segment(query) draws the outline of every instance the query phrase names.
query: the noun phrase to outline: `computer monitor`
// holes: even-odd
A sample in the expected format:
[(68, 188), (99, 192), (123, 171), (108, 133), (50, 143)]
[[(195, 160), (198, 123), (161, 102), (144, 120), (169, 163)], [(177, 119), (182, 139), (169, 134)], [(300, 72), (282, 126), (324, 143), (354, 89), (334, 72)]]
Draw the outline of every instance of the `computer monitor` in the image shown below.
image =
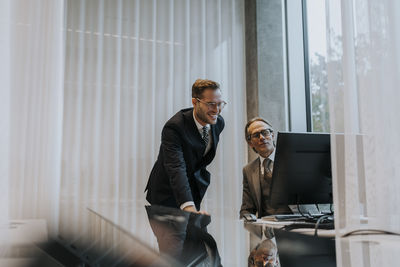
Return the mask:
[(321, 204), (332, 203), (332, 184), (330, 142), (330, 135), (325, 133), (300, 133), (278, 132), (270, 196), (271, 206), (306, 204)]

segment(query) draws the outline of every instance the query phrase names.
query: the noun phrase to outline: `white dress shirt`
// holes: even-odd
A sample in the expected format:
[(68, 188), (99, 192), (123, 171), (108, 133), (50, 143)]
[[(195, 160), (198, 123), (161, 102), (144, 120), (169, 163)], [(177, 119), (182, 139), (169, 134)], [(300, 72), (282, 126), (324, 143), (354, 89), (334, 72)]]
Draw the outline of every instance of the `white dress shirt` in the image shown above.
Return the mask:
[[(206, 124), (205, 126), (208, 130), (209, 141), (208, 142), (207, 146), (203, 155), (203, 156), (207, 154), (210, 150), (211, 148), (212, 138), (210, 124)], [(203, 135), (203, 125), (200, 124), (195, 117), (194, 112), (193, 113), (193, 117), (196, 125), (201, 136)]]

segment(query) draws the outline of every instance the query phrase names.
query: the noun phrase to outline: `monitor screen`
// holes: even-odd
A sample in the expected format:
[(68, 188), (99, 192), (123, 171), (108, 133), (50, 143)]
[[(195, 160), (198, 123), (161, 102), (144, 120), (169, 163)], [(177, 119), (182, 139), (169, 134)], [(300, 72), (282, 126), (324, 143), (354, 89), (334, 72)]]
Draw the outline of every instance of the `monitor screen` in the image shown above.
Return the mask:
[(330, 134), (322, 133), (296, 133), (278, 132), (273, 172), (271, 191), (270, 194), (272, 206), (306, 204), (319, 204), (332, 203), (332, 182), (331, 165), (330, 142)]

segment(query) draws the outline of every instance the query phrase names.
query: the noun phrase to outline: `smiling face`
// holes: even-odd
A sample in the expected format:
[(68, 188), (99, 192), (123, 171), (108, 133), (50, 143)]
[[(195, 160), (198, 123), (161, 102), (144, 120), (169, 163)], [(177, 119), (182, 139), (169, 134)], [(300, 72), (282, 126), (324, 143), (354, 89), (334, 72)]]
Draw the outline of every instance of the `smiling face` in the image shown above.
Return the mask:
[(260, 155), (265, 158), (266, 158), (273, 152), (275, 148), (273, 140), (274, 136), (273, 132), (268, 136), (263, 136), (265, 135), (259, 133), (264, 130), (268, 130), (272, 131), (272, 127), (262, 121), (256, 121), (252, 123), (249, 125), (247, 132), (251, 137), (247, 140), (250, 147), (251, 147)]
[(201, 125), (212, 124), (216, 124), (218, 116), (221, 110), (217, 105), (209, 105), (206, 103), (221, 103), (222, 101), (221, 89), (205, 89), (202, 94), (201, 101), (195, 98), (192, 98), (192, 102), (194, 109), (194, 115)]

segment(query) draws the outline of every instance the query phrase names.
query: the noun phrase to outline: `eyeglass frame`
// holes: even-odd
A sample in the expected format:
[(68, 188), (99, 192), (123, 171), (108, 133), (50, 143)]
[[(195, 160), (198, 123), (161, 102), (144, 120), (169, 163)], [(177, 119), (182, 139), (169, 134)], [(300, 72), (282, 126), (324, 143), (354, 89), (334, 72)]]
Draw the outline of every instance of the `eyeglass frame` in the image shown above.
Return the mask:
[[(206, 105), (209, 110), (213, 108), (213, 107), (218, 108), (218, 110), (222, 111), (223, 109), (227, 104), (227, 102), (226, 101), (222, 101), (218, 103), (216, 102), (207, 102), (202, 100), (198, 98), (194, 98), (198, 101), (204, 104), (206, 104)], [(221, 108), (222, 103), (223, 105)]]
[[(274, 131), (271, 129), (264, 129), (255, 133), (249, 134), (247, 137), (248, 141), (250, 141), (252, 139), (259, 139), (261, 134), (264, 138), (271, 138), (273, 134)], [(261, 132), (266, 132), (266, 135), (265, 135)]]

